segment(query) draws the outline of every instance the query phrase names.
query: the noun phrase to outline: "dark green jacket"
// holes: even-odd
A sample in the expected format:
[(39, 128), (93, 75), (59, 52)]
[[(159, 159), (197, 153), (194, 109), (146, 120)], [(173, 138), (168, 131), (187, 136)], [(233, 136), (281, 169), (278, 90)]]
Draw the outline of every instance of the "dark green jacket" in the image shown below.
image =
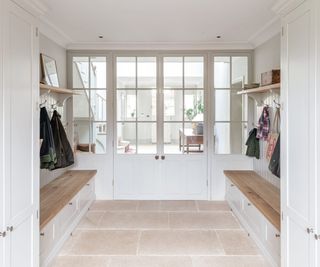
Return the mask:
[(259, 139), (256, 138), (257, 133), (257, 129), (255, 128), (250, 131), (248, 139), (246, 143), (247, 147), (246, 155), (250, 157), (254, 157), (257, 159), (261, 158), (260, 157), (260, 150)]
[(54, 169), (64, 168), (74, 164), (74, 157), (73, 152), (71, 146), (69, 142), (63, 126), (60, 120), (60, 114), (55, 110), (51, 119), (51, 125), (53, 136), (55, 147), (56, 154), (57, 158), (57, 161), (54, 167)]

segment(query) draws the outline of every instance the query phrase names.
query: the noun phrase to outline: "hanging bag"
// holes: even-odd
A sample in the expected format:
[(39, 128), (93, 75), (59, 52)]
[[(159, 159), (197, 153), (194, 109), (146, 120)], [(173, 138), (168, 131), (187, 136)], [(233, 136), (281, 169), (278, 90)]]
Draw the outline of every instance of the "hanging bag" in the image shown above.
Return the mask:
[(269, 163), (270, 161), (272, 156), (279, 137), (280, 129), (280, 109), (278, 108), (276, 108), (276, 110), (273, 122), (273, 129), (271, 133), (269, 133), (267, 140), (266, 159)]
[(276, 145), (271, 158), (269, 165), (269, 169), (273, 174), (279, 178), (280, 178), (280, 134), (279, 136)]

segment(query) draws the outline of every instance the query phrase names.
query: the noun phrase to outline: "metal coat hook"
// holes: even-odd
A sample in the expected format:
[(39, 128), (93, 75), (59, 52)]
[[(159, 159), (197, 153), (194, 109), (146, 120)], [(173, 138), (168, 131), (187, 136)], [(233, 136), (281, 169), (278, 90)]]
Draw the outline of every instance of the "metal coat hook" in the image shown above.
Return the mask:
[(52, 103), (51, 108), (52, 110), (56, 110), (57, 108), (57, 103), (53, 104)]
[(40, 103), (39, 106), (41, 108), (47, 103), (47, 99), (45, 99), (44, 102)]
[(274, 98), (273, 103), (277, 106), (275, 107), (280, 108), (281, 106), (280, 102), (279, 104)]

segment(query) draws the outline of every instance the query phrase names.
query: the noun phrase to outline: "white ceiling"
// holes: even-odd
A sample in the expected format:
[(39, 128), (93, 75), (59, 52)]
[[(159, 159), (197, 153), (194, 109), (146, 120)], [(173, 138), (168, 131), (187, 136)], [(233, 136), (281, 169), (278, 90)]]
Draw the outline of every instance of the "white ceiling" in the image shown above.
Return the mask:
[[(153, 43), (187, 43), (192, 44), (217, 43), (247, 43), (263, 29), (275, 21), (275, 15), (272, 11), (272, 7), (277, 0), (42, 0), (47, 5), (48, 11), (42, 18), (63, 35), (68, 37), (69, 44), (112, 43), (138, 43), (142, 44)], [(222, 36), (221, 40), (216, 39), (217, 34)], [(99, 39), (98, 35), (103, 35), (105, 39)]]

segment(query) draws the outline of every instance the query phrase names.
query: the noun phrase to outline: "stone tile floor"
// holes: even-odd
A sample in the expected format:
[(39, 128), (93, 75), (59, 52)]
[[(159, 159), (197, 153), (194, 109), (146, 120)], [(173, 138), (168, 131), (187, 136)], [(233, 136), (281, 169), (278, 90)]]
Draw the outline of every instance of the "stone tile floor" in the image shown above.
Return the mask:
[(254, 243), (241, 226), (231, 211), (226, 202), (194, 201), (96, 201), (64, 246), (52, 267), (192, 267), (270, 267)]

